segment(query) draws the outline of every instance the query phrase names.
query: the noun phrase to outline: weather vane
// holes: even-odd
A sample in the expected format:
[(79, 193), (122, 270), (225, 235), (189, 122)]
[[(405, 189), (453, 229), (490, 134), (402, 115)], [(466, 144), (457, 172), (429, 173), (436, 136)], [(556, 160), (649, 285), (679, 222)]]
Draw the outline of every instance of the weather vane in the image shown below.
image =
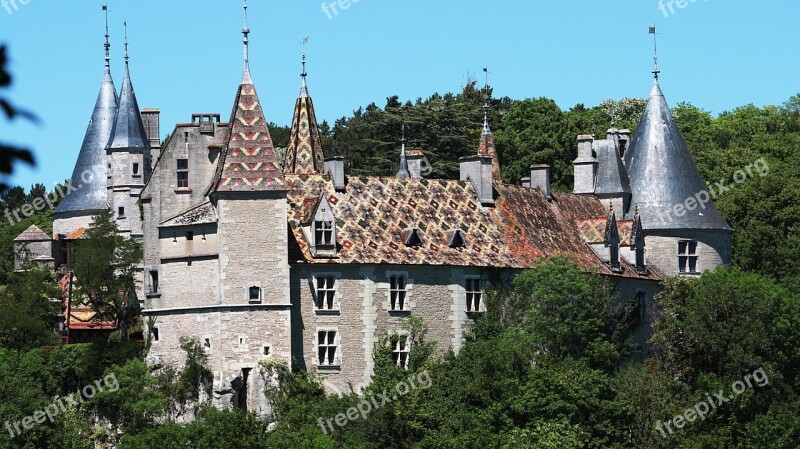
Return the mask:
[(649, 33), (653, 35), (654, 49), (654, 68), (653, 73), (656, 79), (658, 79), (661, 72), (658, 67), (657, 41), (657, 29), (655, 25), (649, 28)]

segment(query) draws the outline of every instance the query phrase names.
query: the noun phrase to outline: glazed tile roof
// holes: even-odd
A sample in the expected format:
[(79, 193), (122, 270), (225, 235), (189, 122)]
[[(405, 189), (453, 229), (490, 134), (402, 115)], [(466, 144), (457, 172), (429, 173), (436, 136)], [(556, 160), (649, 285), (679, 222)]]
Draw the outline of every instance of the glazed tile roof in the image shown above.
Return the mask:
[[(103, 321), (95, 319), (97, 314), (88, 303), (81, 301), (76, 293), (77, 288), (73, 286), (73, 295), (71, 307), (69, 307), (69, 297), (70, 275), (65, 275), (59, 280), (59, 284), (62, 290), (62, 298), (63, 315), (67, 324), (72, 331), (79, 330), (115, 330), (117, 325), (112, 321)], [(77, 279), (73, 278), (73, 284), (77, 284)]]
[[(289, 220), (293, 239), (289, 262), (305, 263), (405, 264), (472, 266), (507, 268), (531, 268), (539, 259), (560, 255), (573, 255), (582, 268), (609, 275), (650, 279), (659, 279), (653, 272), (641, 277), (626, 264), (622, 273), (613, 273), (590, 249), (584, 236), (598, 234), (602, 240), (607, 218), (595, 218), (605, 213), (603, 205), (595, 198), (555, 192), (550, 202), (540, 190), (505, 184), (496, 184), (498, 197), (494, 208), (483, 207), (478, 203), (471, 183), (452, 180), (400, 179), (392, 177), (350, 177), (345, 192), (336, 192), (327, 176), (288, 175)], [(337, 221), (338, 258), (313, 258), (302, 228), (309, 224), (322, 194), (331, 205)], [(404, 240), (412, 228), (419, 229), (422, 246), (407, 246)], [(455, 228), (461, 230), (466, 241), (466, 247), (450, 247)], [(618, 222), (623, 241), (629, 242), (633, 222)]]
[[(507, 250), (500, 231), (493, 221), (488, 210), (479, 206), (471, 183), (447, 180), (399, 179), (392, 177), (350, 177), (344, 194), (337, 194), (329, 180), (322, 176), (290, 176), (286, 178), (291, 188), (288, 196), (290, 204), (289, 222), (299, 249), (294, 255), (298, 260), (311, 263), (415, 264), (471, 266), (517, 266), (513, 254)], [(337, 219), (337, 241), (339, 246), (338, 259), (316, 259), (312, 256), (301, 228), (322, 193), (326, 196)], [(455, 228), (462, 229), (467, 242), (467, 248), (449, 248), (448, 231)], [(403, 232), (415, 227), (420, 230), (423, 245), (409, 247), (404, 244)]]
[(322, 174), (324, 170), (324, 157), (321, 139), (312, 99), (307, 94), (304, 82), (304, 88), (296, 102), (294, 117), (292, 123), (289, 145), (286, 152), (283, 165), (285, 174)]
[[(607, 223), (607, 217), (598, 217), (586, 219), (577, 219), (576, 223), (579, 232), (581, 236), (586, 243), (605, 243), (605, 231)], [(617, 220), (617, 226), (620, 237), (620, 246), (630, 246), (633, 232), (634, 220)]]
[(287, 190), (282, 171), (275, 155), (272, 141), (260, 101), (248, 70), (247, 69), (238, 90), (230, 122), (231, 128), (228, 142), (219, 160), (215, 177), (209, 189), (209, 193), (219, 192), (280, 191)]
[(494, 140), (493, 133), (485, 131), (481, 136), (481, 139), (478, 154), (484, 156), (492, 156), (492, 172), (493, 182), (498, 183), (502, 183), (502, 180), (500, 172), (500, 167), (495, 145)]

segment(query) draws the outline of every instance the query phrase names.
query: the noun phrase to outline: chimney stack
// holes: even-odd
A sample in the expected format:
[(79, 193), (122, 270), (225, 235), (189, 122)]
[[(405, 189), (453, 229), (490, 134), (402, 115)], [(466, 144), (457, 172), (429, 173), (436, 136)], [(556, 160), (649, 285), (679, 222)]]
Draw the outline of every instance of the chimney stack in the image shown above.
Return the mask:
[(340, 156), (325, 159), (324, 166), (325, 174), (330, 176), (336, 190), (344, 190), (346, 186), (345, 185), (344, 162), (344, 157)]
[(546, 164), (535, 164), (530, 167), (530, 187), (539, 189), (544, 193), (548, 200), (552, 200), (551, 183), (551, 166)]
[(573, 162), (574, 172), (574, 188), (573, 193), (578, 194), (593, 194), (595, 191), (595, 183), (598, 166), (598, 162), (593, 153), (593, 149), (594, 135), (580, 135), (578, 138), (578, 158)]
[(410, 149), (406, 151), (406, 157), (410, 178), (415, 179), (420, 179), (430, 174), (431, 166), (423, 150)]
[(494, 205), (493, 186), (493, 157), (486, 155), (477, 155), (473, 156), (468, 156), (460, 158), (460, 181), (471, 181), (476, 193), (479, 202), (484, 205)]

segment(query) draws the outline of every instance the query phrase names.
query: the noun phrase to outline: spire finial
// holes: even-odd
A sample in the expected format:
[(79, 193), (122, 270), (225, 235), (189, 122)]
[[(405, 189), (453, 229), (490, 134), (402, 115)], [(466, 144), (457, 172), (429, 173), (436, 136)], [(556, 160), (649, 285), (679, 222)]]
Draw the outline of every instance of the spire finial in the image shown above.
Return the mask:
[(124, 56), (126, 66), (127, 68), (130, 58), (128, 52), (128, 47), (127, 26), (127, 21), (125, 21), (124, 24), (124, 38), (125, 54), (125, 58)]
[(300, 96), (304, 98), (308, 97), (308, 92), (306, 80), (307, 76), (306, 65), (306, 51), (305, 47), (308, 43), (310, 37), (305, 37), (302, 42), (303, 47), (302, 58), (301, 88)]
[(657, 81), (661, 72), (659, 69), (658, 65), (657, 42), (657, 29), (655, 25), (649, 28), (649, 32), (653, 35), (654, 45), (654, 69), (652, 73)]
[(400, 179), (406, 179), (410, 177), (406, 155), (406, 133), (405, 135), (406, 126), (404, 123), (402, 126), (402, 141), (400, 167), (397, 176)]
[(488, 67), (484, 67), (483, 70), (485, 74), (484, 97), (484, 123), (483, 134), (486, 135), (491, 134), (491, 131), (489, 123), (489, 99), (490, 101), (489, 90), (490, 88), (488, 83), (489, 71)]
[(244, 6), (243, 4), (244, 14), (244, 26), (242, 32), (244, 37), (243, 41), (244, 47), (244, 62), (245, 70), (249, 70), (249, 37), (250, 29), (248, 28), (247, 15), (247, 0), (244, 0)]
[(107, 3), (104, 5), (102, 5), (102, 9), (105, 13), (105, 42), (104, 46), (105, 50), (105, 64), (106, 68), (110, 68), (110, 38), (108, 20), (108, 7)]
[(612, 204), (610, 204), (609, 211), (609, 216), (613, 216), (614, 214), (614, 205)]

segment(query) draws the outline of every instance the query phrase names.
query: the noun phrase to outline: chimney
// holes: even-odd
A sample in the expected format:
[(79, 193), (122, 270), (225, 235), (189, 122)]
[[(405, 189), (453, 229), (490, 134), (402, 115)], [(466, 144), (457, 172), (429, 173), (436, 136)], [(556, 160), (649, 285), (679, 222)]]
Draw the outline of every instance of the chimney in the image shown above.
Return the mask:
[(623, 158), (625, 153), (630, 146), (632, 132), (628, 129), (624, 129), (619, 131), (619, 143), (620, 157)]
[(594, 135), (580, 135), (578, 138), (578, 158), (573, 162), (574, 172), (574, 188), (573, 193), (578, 194), (593, 194), (595, 191), (595, 183), (598, 165), (598, 162), (593, 153), (593, 149)]
[(423, 150), (411, 149), (406, 151), (406, 156), (409, 174), (410, 174), (410, 178), (416, 179), (420, 179), (430, 174), (431, 172), (431, 166)]
[(520, 184), (521, 182), (522, 187), (530, 188), (531, 186), (531, 178), (529, 177), (524, 177), (520, 179)]
[(477, 198), (482, 205), (490, 205), (494, 204), (493, 188), (492, 157), (484, 155), (476, 155), (459, 158), (460, 168), (460, 181), (471, 181), (476, 192)]
[(146, 108), (141, 111), (144, 126), (151, 148), (160, 147), (160, 110), (156, 108)]
[(544, 193), (548, 200), (552, 200), (551, 183), (551, 166), (546, 164), (535, 164), (530, 167), (530, 187), (539, 189)]
[(340, 156), (325, 159), (324, 166), (325, 174), (330, 176), (336, 190), (344, 190), (346, 186), (345, 185), (344, 162), (344, 157)]

